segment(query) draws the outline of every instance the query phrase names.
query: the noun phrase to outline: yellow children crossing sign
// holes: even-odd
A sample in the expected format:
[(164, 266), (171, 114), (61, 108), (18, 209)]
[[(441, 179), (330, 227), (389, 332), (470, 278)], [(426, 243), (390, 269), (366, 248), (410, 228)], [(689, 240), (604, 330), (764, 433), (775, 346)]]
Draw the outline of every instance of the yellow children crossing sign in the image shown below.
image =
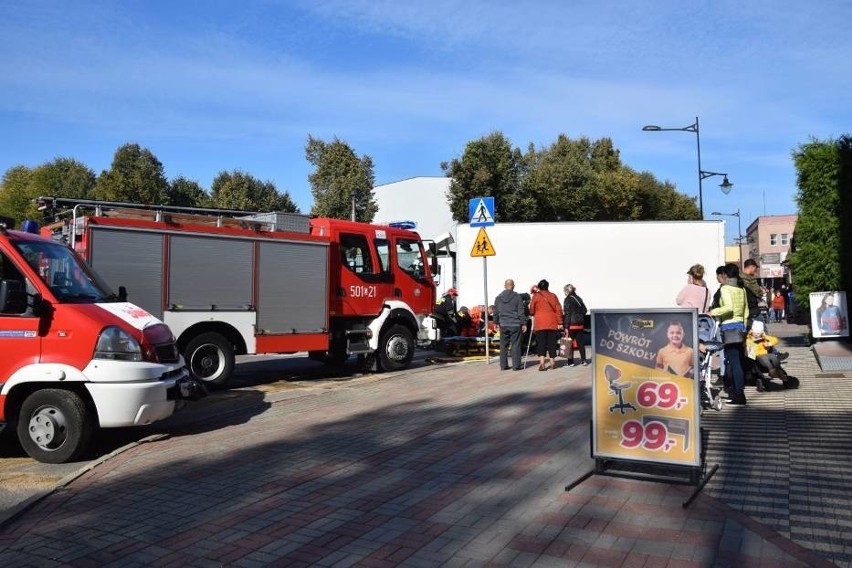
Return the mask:
[(482, 257), (495, 256), (496, 253), (484, 227), (480, 227), (479, 231), (471, 251), (471, 257)]

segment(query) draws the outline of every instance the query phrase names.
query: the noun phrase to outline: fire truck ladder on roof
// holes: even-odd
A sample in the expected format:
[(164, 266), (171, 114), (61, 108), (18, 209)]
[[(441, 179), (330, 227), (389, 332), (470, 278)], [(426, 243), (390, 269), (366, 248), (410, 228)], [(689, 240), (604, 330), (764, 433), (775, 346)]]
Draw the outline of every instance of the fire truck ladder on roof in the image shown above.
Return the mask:
[[(71, 226), (76, 226), (76, 221), (79, 215), (78, 210), (85, 208), (93, 210), (95, 216), (134, 218), (172, 223), (186, 223), (258, 230), (288, 230), (292, 232), (309, 232), (308, 223), (309, 216), (293, 213), (267, 212), (258, 212), (241, 210), (165, 205), (156, 205), (122, 202), (66, 198), (44, 196), (36, 199), (39, 211), (53, 211), (57, 221), (60, 216), (70, 212), (72, 216)], [(280, 217), (287, 219), (299, 218), (302, 222), (297, 230), (290, 227), (282, 228), (278, 222)], [(62, 206), (71, 208), (63, 211), (55, 211)]]

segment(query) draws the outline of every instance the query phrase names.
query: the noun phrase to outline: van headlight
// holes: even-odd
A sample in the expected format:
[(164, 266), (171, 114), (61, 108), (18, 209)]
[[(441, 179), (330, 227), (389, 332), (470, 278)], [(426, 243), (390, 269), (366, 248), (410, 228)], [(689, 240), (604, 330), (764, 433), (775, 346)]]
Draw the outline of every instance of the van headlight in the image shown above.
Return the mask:
[(100, 334), (97, 341), (93, 359), (100, 359), (122, 361), (143, 361), (142, 352), (139, 342), (136, 339), (120, 328), (116, 327), (107, 327)]

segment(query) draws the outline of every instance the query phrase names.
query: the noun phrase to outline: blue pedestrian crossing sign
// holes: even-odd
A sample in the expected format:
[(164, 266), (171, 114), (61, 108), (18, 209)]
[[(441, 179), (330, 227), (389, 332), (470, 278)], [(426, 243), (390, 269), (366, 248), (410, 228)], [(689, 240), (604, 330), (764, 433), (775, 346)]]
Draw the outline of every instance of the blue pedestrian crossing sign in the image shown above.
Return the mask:
[(495, 209), (494, 204), (494, 197), (480, 197), (469, 200), (469, 211), (470, 227), (485, 227), (495, 225), (495, 220), (494, 213)]

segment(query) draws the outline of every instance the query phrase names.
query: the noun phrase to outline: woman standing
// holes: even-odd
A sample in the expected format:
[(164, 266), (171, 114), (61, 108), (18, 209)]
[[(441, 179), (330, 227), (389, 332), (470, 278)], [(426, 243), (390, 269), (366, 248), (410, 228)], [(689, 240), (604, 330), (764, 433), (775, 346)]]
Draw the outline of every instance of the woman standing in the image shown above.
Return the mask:
[(730, 399), (727, 404), (738, 405), (745, 405), (743, 360), (744, 356), (744, 344), (746, 328), (745, 323), (749, 316), (749, 311), (745, 291), (738, 283), (739, 271), (737, 266), (733, 264), (726, 264), (724, 272), (717, 276), (721, 285), (719, 307), (712, 309), (709, 313), (721, 321), (720, 329), (724, 343), (724, 350), (725, 358), (731, 370), (733, 385)]
[(676, 304), (681, 307), (689, 307), (696, 308), (700, 314), (705, 313), (709, 310), (710, 302), (710, 298), (709, 291), (703, 279), (704, 273), (704, 267), (700, 264), (696, 264), (691, 266), (687, 273), (688, 276), (687, 283), (678, 294), (676, 298)]
[[(556, 295), (549, 291), (549, 282), (543, 279), (537, 284), (538, 292), (533, 295), (530, 305), (530, 314), (534, 317), (533, 322), (536, 338), (536, 350), (539, 357), (539, 371), (544, 371), (550, 368), (555, 368), (555, 359), (557, 351), (557, 331), (562, 327), (563, 313), (562, 308)], [(547, 357), (549, 357), (549, 367), (547, 363)]]
[(773, 310), (774, 314), (774, 321), (777, 323), (783, 321), (785, 314), (786, 301), (780, 290), (776, 290), (772, 299), (771, 306)]
[(588, 361), (586, 357), (584, 341), (585, 341), (585, 315), (588, 311), (582, 299), (576, 293), (575, 287), (571, 284), (567, 284), (563, 289), (566, 297), (563, 302), (564, 325), (568, 338), (568, 346), (566, 356), (568, 360), (567, 366), (571, 367), (575, 365), (573, 358), (574, 343), (576, 343), (578, 349), (581, 357), (580, 364), (584, 365), (588, 365)]

